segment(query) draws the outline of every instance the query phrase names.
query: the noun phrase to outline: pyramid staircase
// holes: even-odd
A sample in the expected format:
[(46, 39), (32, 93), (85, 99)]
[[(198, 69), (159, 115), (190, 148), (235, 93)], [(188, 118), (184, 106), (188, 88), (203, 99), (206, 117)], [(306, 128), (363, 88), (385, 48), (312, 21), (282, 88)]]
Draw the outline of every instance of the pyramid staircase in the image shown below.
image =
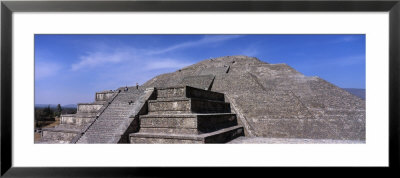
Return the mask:
[(187, 86), (178, 86), (179, 87), (156, 88), (156, 94), (157, 96), (155, 100), (148, 100), (148, 113), (145, 115), (140, 115), (140, 128), (139, 132), (129, 134), (130, 143), (225, 143), (237, 137), (244, 135), (243, 127), (237, 125), (237, 121), (236, 114), (231, 113), (230, 104), (225, 102), (224, 94), (200, 89)]
[[(79, 139), (76, 143), (116, 143), (125, 142), (122, 140), (125, 134), (129, 128), (136, 124), (133, 123), (135, 118), (133, 116), (137, 114), (141, 110), (143, 103), (141, 100), (146, 100), (142, 97), (147, 93), (142, 89), (138, 89), (131, 87), (126, 89), (120, 88), (118, 95), (114, 99), (95, 121), (90, 125), (85, 133)], [(132, 129), (131, 132), (134, 132), (135, 128)], [(128, 143), (128, 138), (126, 138), (126, 142)]]

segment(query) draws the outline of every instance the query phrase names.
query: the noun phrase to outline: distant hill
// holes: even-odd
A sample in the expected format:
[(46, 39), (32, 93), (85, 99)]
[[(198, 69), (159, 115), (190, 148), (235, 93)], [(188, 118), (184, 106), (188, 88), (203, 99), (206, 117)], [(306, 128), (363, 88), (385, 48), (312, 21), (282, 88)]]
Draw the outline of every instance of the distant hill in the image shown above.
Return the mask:
[(366, 91), (365, 89), (349, 88), (343, 88), (343, 89), (356, 96), (361, 98), (361, 99), (365, 100), (366, 96)]
[[(49, 106), (50, 105), (50, 108), (56, 108), (57, 106), (57, 104), (39, 104), (35, 104), (35, 107), (38, 108), (44, 108)], [(62, 108), (75, 108), (78, 106), (75, 104), (69, 104), (65, 105), (61, 105)]]
[(66, 105), (62, 105), (63, 108), (77, 108), (77, 105), (75, 104), (70, 104)]

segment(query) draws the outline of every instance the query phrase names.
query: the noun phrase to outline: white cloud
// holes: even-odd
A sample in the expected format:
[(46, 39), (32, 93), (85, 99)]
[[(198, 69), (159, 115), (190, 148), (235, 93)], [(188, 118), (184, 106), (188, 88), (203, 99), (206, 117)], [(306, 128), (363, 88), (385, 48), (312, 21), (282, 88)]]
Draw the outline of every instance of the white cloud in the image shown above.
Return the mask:
[[(207, 35), (199, 40), (180, 43), (165, 48), (159, 49), (141, 49), (130, 47), (112, 47), (110, 46), (106, 47), (102, 46), (99, 51), (93, 52), (89, 52), (86, 56), (81, 56), (79, 62), (75, 63), (71, 65), (71, 70), (75, 71), (86, 68), (95, 67), (107, 64), (114, 64), (119, 63), (125, 61), (132, 61), (141, 60), (145, 59), (152, 58), (157, 55), (160, 55), (165, 53), (192, 47), (214, 43), (224, 42), (225, 41), (230, 40), (241, 37), (241, 35)], [(147, 65), (146, 69), (151, 70), (155, 69), (176, 68), (184, 67), (188, 63), (183, 63), (177, 60), (167, 59), (160, 60), (153, 60)]]
[(176, 50), (203, 45), (212, 43), (223, 42), (229, 40), (230, 40), (241, 37), (241, 35), (206, 35), (206, 36), (199, 40), (195, 41), (186, 42), (178, 44), (162, 49), (153, 51), (154, 52), (149, 52), (149, 54), (159, 54), (169, 52)]
[(255, 56), (259, 54), (259, 50), (257, 49), (253, 46), (250, 46), (246, 48), (241, 51), (241, 55), (252, 56), (254, 57)]
[(90, 67), (94, 67), (105, 64), (110, 63), (117, 63), (134, 58), (135, 58), (133, 51), (125, 50), (116, 50), (113, 52), (97, 52), (89, 53), (88, 55), (80, 57), (80, 61), (78, 63), (72, 64), (71, 69), (74, 71), (78, 70), (82, 68)]

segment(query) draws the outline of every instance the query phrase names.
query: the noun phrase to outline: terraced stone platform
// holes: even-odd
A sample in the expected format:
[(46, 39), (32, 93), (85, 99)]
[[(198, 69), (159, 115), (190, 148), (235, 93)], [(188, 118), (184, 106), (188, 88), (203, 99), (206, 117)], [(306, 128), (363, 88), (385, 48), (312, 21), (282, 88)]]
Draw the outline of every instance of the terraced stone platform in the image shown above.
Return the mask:
[(153, 115), (155, 114), (143, 115), (140, 117), (141, 125), (141, 131), (146, 131), (164, 133), (178, 133), (197, 134), (206, 133), (218, 130), (222, 128), (233, 126), (237, 125), (236, 115), (229, 113), (217, 113), (215, 114), (161, 114)]
[(78, 125), (68, 124), (61, 124), (56, 127), (52, 128), (43, 128), (41, 134), (41, 138), (39, 142), (40, 143), (70, 143), (70, 142), (73, 138), (79, 134), (80, 134), (82, 126)]
[(160, 133), (142, 132), (130, 134), (131, 143), (140, 144), (175, 144), (194, 143), (198, 144), (207, 143), (226, 143), (238, 137), (243, 136), (244, 130), (243, 132), (243, 127), (239, 126), (234, 126), (219, 130), (214, 132), (195, 135), (196, 134), (170, 134)]
[(133, 143), (225, 143), (239, 136), (243, 136), (244, 132), (243, 127), (239, 126), (237, 121), (236, 114), (231, 113), (230, 108), (230, 104), (225, 102), (223, 94), (209, 91), (187, 86), (176, 86), (178, 87), (156, 88), (157, 100), (148, 100), (148, 115), (140, 115), (140, 128), (139, 132), (130, 134), (130, 142)]
[(95, 97), (95, 101), (91, 103), (79, 103), (77, 107), (77, 114), (69, 114), (61, 115), (60, 125), (56, 126), (52, 128), (44, 128), (42, 131), (41, 138), (38, 143), (74, 143), (74, 139), (80, 136), (85, 129), (99, 114), (103, 110), (108, 106), (108, 101), (116, 95), (116, 91), (107, 91), (97, 92)]

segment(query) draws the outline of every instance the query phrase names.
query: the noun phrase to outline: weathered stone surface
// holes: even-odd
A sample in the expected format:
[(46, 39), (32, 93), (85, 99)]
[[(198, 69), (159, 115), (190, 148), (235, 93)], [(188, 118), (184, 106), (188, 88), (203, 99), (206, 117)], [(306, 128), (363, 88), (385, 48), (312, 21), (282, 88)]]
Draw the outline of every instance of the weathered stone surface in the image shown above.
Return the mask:
[(201, 89), (207, 90), (211, 89), (211, 87), (215, 77), (214, 75), (199, 75), (197, 76), (188, 76), (184, 77), (182, 81), (181, 80), (180, 85), (189, 86)]
[(144, 132), (134, 133), (130, 134), (130, 143), (160, 143), (164, 144), (187, 143), (224, 143), (228, 142), (237, 137), (243, 136), (243, 127), (239, 126), (235, 126), (216, 131), (211, 133), (195, 135), (196, 134), (173, 134)]
[(186, 98), (181, 98), (178, 100), (179, 99), (175, 99), (155, 100), (151, 100), (148, 102), (149, 106), (149, 111), (150, 113), (154, 113), (168, 111), (172, 112), (175, 111), (182, 113), (182, 112), (189, 113), (190, 113), (191, 109), (191, 100)]
[(70, 143), (73, 137), (80, 133), (80, 130), (76, 128), (72, 128), (68, 126), (64, 125), (59, 126), (61, 127), (55, 128), (44, 128), (41, 133), (42, 140), (41, 138), (40, 143)]
[(75, 123), (75, 114), (70, 114), (66, 115), (61, 115), (60, 118), (60, 123), (63, 124), (70, 124)]
[(217, 130), (234, 126), (238, 125), (236, 114), (230, 113), (228, 114), (198, 114), (197, 117), (197, 121), (198, 129), (200, 133), (205, 133), (212, 132)]
[(113, 90), (109, 91), (96, 92), (95, 101), (106, 101), (110, 99), (116, 92), (117, 91), (111, 91)]
[[(170, 115), (162, 114), (160, 115), (144, 115), (140, 116), (141, 127), (141, 131), (147, 131), (151, 130), (147, 128), (166, 128), (164, 130), (168, 131), (169, 134), (175, 131), (179, 131), (181, 133), (188, 132), (195, 134), (206, 133), (214, 131), (220, 129), (237, 125), (236, 114), (182, 114)], [(194, 129), (196, 130), (189, 131), (181, 130), (184, 129)], [(155, 129), (154, 129), (154, 132), (159, 132)], [(179, 130), (173, 130), (177, 128)], [(158, 129), (159, 130), (163, 129)]]
[(244, 131), (242, 126), (232, 126), (234, 127), (230, 127), (213, 132), (206, 134), (203, 135), (204, 139), (204, 143), (225, 143), (230, 141), (238, 137), (243, 136), (244, 136)]
[(216, 92), (210, 91), (205, 91), (201, 89), (191, 87), (187, 86), (186, 93), (186, 97), (189, 98), (193, 98), (209, 100), (225, 102), (224, 95), (224, 94)]
[(177, 138), (166, 138), (160, 137), (162, 138), (154, 137), (155, 138), (149, 137), (139, 137), (131, 136), (130, 139), (130, 143), (139, 144), (200, 144), (204, 142), (201, 140), (179, 139)]
[(366, 144), (365, 140), (342, 140), (322, 139), (313, 139), (293, 138), (275, 138), (255, 137), (239, 137), (227, 143), (228, 144)]
[(197, 128), (197, 115), (191, 114), (185, 114), (173, 115), (175, 114), (168, 115), (164, 114), (160, 115), (142, 115), (140, 116), (141, 128)]
[(335, 86), (324, 80), (317, 77), (307, 77), (285, 64), (269, 64), (261, 61), (256, 58), (241, 56), (229, 56), (204, 60), (196, 64), (184, 68), (179, 71), (158, 76), (150, 80), (143, 85), (145, 87), (151, 87), (161, 83), (169, 83), (173, 84), (178, 83), (186, 76), (191, 76), (202, 75), (201, 71), (212, 71), (219, 67), (230, 66), (228, 73), (223, 73), (214, 72), (215, 77), (210, 90), (226, 94), (227, 102), (231, 103), (232, 111), (238, 115), (239, 124), (243, 125), (246, 131), (249, 136), (290, 138), (303, 138), (316, 139), (320, 138), (331, 139), (365, 140), (365, 101)]
[(104, 104), (90, 103), (79, 103), (77, 108), (77, 112), (90, 112), (94, 113), (98, 111), (103, 105)]
[(229, 67), (229, 65), (226, 65), (222, 67), (212, 67), (206, 68), (200, 71), (199, 75), (222, 75), (226, 73), (228, 73)]
[(88, 124), (96, 115), (96, 113), (76, 113), (78, 114), (73, 114), (61, 115), (60, 124), (66, 124), (77, 125), (82, 126)]
[(186, 97), (186, 92), (185, 87), (168, 87), (166, 88), (157, 88), (157, 98), (168, 98), (177, 97), (181, 98)]
[(231, 112), (230, 108), (230, 104), (224, 102), (212, 100), (207, 100), (195, 98), (179, 98), (171, 99), (167, 98), (169, 99), (165, 99), (151, 100), (149, 102), (149, 112), (154, 114), (162, 112), (165, 113), (165, 111), (169, 113), (224, 113), (229, 113)]
[(156, 127), (158, 128), (150, 127), (145, 127), (141, 125), (140, 130), (140, 132), (145, 133), (154, 133), (171, 134), (200, 134), (200, 133), (197, 128), (172, 128)]
[(212, 100), (221, 101), (225, 101), (224, 98), (224, 94), (215, 92), (207, 91), (202, 90), (204, 89), (200, 89), (188, 86), (174, 86), (176, 87), (157, 88), (157, 98), (161, 99), (164, 98), (194, 98)]
[[(140, 132), (130, 134), (130, 142), (133, 143), (223, 143), (235, 138), (244, 134), (242, 126), (237, 126), (236, 114), (230, 114), (230, 108), (229, 103), (225, 103), (223, 94), (184, 86), (176, 86), (178, 87), (161, 88), (161, 93), (156, 90), (157, 96), (156, 100), (149, 100), (149, 114), (140, 116)], [(197, 98), (181, 97), (183, 96), (192, 96)], [(201, 113), (209, 113), (207, 114), (199, 114)], [(208, 99), (201, 99), (202, 97)]]

